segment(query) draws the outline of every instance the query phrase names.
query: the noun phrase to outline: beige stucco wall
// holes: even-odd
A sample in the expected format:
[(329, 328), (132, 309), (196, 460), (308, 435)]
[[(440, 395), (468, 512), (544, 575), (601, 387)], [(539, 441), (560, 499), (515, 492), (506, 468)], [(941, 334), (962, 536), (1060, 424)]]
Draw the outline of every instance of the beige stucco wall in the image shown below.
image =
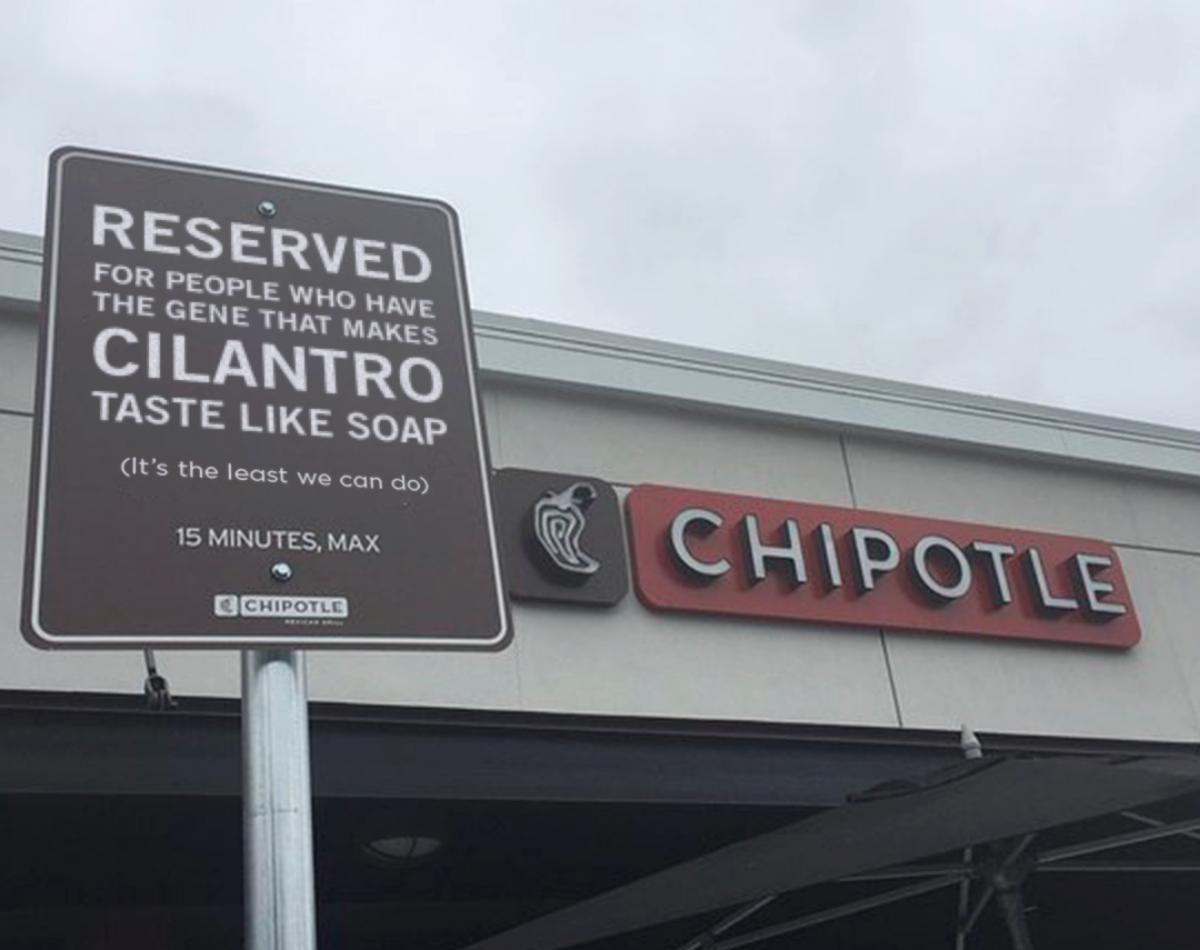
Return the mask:
[[(648, 481), (1094, 536), (1118, 546), (1143, 627), (1143, 643), (1126, 653), (1023, 643), (652, 614), (632, 596), (610, 611), (520, 604), (515, 609), (516, 642), (501, 654), (314, 653), (309, 657), (313, 699), (351, 702), (894, 727), (955, 728), (964, 720), (980, 731), (1187, 741), (1200, 740), (1200, 642), (1194, 618), (1200, 613), (1200, 484), (1177, 476), (1171, 478), (877, 433), (607, 392), (592, 392), (489, 374), (483, 383), (494, 464), (590, 473), (624, 486)], [(29, 313), (0, 312), (0, 689), (139, 691), (143, 674), (138, 652), (41, 652), (27, 645), (18, 632), (36, 325)], [(238, 689), (238, 657), (228, 652), (173, 652), (159, 658), (176, 693), (235, 697)], [(630, 360), (628, 389), (638, 390), (639, 363)]]

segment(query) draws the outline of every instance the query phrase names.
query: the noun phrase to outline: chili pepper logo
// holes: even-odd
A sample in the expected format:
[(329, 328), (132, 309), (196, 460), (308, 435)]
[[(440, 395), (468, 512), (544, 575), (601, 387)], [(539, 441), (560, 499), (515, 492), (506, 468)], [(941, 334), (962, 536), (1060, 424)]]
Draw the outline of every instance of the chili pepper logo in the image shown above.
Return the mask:
[(586, 525), (584, 510), (597, 498), (597, 491), (589, 482), (577, 482), (560, 492), (546, 491), (533, 507), (533, 529), (538, 542), (557, 568), (573, 575), (593, 575), (600, 569), (600, 562), (583, 551), (580, 546), (581, 535)]

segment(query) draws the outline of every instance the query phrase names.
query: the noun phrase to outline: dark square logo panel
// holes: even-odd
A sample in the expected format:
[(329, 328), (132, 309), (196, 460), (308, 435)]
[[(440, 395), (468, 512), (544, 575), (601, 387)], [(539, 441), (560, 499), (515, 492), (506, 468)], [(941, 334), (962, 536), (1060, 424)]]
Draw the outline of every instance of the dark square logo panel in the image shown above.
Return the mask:
[(619, 501), (611, 484), (594, 477), (542, 471), (508, 468), (495, 472), (494, 483), (509, 592), (514, 599), (537, 600), (608, 607), (618, 602), (628, 593), (628, 571)]

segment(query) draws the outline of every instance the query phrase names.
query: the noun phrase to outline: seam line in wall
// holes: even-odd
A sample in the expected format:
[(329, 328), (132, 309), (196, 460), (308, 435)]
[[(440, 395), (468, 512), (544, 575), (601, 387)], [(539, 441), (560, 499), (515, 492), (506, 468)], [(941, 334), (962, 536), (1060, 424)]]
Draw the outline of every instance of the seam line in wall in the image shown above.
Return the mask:
[[(490, 465), (493, 472), (508, 467), (513, 467), (505, 455), (503, 431), (504, 406), (502, 397), (497, 393), (484, 391), (481, 386), (479, 393), (479, 398), (487, 432)], [(521, 637), (514, 634), (507, 648), (512, 654), (517, 710), (528, 711), (522, 667)], [(490, 403), (493, 425), (488, 424), (486, 407)], [(514, 607), (509, 596), (510, 622)]]
[(1200, 555), (1200, 549), (1190, 549), (1174, 548), (1116, 541), (1109, 541), (1113, 548), (1156, 553), (1196, 557)]
[(852, 507), (857, 509), (858, 505), (854, 483), (848, 459), (848, 452), (844, 435), (838, 434), (838, 440), (840, 449)]
[(879, 630), (879, 635), (887, 672), (888, 680), (893, 702), (893, 707), (898, 728), (904, 728), (904, 722), (900, 704), (886, 637), (883, 630)]
[[(904, 724), (896, 682), (885, 633), (881, 628), (878, 632), (896, 722), (898, 728), (903, 728)], [(852, 507), (857, 509), (858, 505), (851, 468), (849, 464), (848, 453), (845, 436), (839, 433), (838, 440), (840, 449)]]

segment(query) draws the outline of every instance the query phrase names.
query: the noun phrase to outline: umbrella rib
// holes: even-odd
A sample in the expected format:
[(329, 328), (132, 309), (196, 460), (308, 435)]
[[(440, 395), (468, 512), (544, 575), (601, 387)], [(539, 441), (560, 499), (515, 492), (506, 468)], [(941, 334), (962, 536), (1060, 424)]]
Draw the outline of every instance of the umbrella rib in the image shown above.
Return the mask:
[[(971, 879), (969, 874), (963, 877), (959, 885), (957, 909), (955, 950), (964, 950), (967, 936), (964, 926), (969, 905), (970, 883)], [(963, 862), (969, 869), (973, 858), (973, 847), (967, 847), (963, 852)]]
[[(972, 931), (980, 916), (996, 892), (995, 879), (995, 874), (991, 874), (991, 878), (976, 903), (964, 924), (960, 928), (963, 938)], [(1026, 849), (1036, 836), (1035, 834), (1027, 834), (1008, 853), (997, 868), (996, 873), (1002, 872), (1012, 865)]]
[(1200, 818), (1194, 818), (1185, 821), (1163, 825), (1145, 830), (1126, 833), (1088, 842), (1083, 842), (1043, 852), (1036, 858), (1039, 865), (1082, 856), (1102, 851), (1176, 835), (1195, 830), (1200, 828)]
[(965, 941), (966, 936), (970, 934), (983, 911), (989, 903), (994, 893), (994, 885), (988, 884), (977, 900), (966, 919), (960, 927), (959, 932)]
[(838, 878), (838, 882), (862, 882), (892, 880), (940, 876), (950, 874), (968, 874), (972, 868), (967, 864), (944, 864), (904, 865), (878, 871), (860, 873)]
[(959, 881), (960, 875), (954, 874), (901, 888), (768, 927), (713, 944), (710, 950), (732, 950), (866, 911), (954, 885)]
[(776, 899), (777, 895), (768, 895), (746, 904), (705, 931), (700, 935), (681, 946), (678, 950), (702, 950), (707, 942), (711, 945), (712, 939), (720, 935), (748, 918)]
[(1194, 862), (1150, 861), (1099, 861), (1095, 862), (1066, 862), (1050, 864), (1036, 868), (1039, 872), (1050, 873), (1070, 872), (1091, 873), (1200, 873), (1200, 863)]
[[(1147, 826), (1154, 827), (1164, 827), (1168, 822), (1146, 815), (1132, 811), (1122, 811), (1120, 814), (1124, 817)], [(1194, 840), (1200, 841), (1200, 831), (1194, 831), (1190, 832), (1181, 832), (1182, 835)]]

